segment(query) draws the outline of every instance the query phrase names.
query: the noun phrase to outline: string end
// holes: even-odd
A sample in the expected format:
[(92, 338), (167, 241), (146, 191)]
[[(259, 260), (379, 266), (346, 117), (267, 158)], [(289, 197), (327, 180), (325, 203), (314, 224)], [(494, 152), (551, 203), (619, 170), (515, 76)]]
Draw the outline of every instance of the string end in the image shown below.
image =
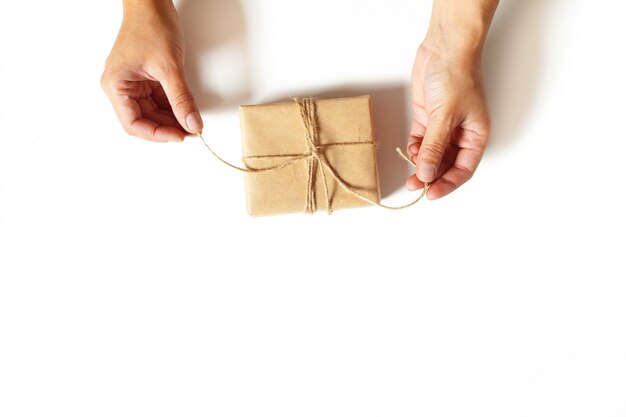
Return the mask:
[(396, 147), (396, 150), (399, 155), (409, 163), (415, 167), (416, 166), (415, 163), (408, 158), (399, 147)]

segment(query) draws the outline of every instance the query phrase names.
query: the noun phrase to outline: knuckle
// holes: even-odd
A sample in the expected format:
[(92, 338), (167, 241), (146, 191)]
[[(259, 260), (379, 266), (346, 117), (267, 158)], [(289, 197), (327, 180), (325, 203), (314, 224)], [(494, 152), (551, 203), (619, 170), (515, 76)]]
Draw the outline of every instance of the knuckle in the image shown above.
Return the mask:
[(484, 141), (487, 142), (491, 136), (492, 130), (492, 125), (491, 121), (489, 117), (487, 117), (484, 124)]
[(165, 77), (169, 76), (173, 76), (181, 72), (183, 68), (183, 61), (179, 57), (174, 54), (167, 53), (153, 60), (147, 66), (155, 69), (158, 74)]
[(440, 178), (439, 181), (448, 185), (449, 190), (448, 193), (453, 191), (459, 188), (462, 184), (458, 182), (458, 181), (454, 179)]
[(161, 59), (157, 60), (149, 60), (143, 65), (145, 72), (150, 74), (158, 80), (168, 79), (173, 77), (175, 73), (175, 67), (166, 61), (166, 60)]
[(463, 183), (467, 181), (473, 177), (474, 173), (474, 171), (462, 166), (457, 166), (457, 168), (461, 171), (463, 180), (461, 183)]
[(122, 126), (124, 130), (128, 135), (133, 136), (137, 136), (137, 132), (135, 126), (134, 127), (134, 122), (129, 122), (131, 123), (123, 123)]
[(156, 73), (161, 77), (171, 77), (176, 75), (179, 69), (177, 65), (169, 60), (163, 60), (163, 61), (154, 66), (157, 68)]
[(448, 105), (444, 103), (440, 107), (435, 109), (432, 114), (429, 114), (428, 121), (429, 125), (439, 124), (442, 125), (447, 124), (451, 118), (450, 114), (452, 113)]
[(422, 145), (420, 149), (422, 158), (429, 162), (433, 162), (437, 161), (441, 158), (443, 154), (445, 149), (445, 145), (437, 142), (433, 142), (431, 143), (426, 143)]
[(174, 98), (174, 103), (172, 103), (174, 106), (178, 108), (187, 107), (194, 104), (194, 99), (192, 93), (188, 91), (180, 93)]
[(105, 70), (102, 74), (100, 78), (100, 85), (102, 89), (106, 92), (108, 89), (110, 82), (110, 78), (108, 73), (109, 72)]

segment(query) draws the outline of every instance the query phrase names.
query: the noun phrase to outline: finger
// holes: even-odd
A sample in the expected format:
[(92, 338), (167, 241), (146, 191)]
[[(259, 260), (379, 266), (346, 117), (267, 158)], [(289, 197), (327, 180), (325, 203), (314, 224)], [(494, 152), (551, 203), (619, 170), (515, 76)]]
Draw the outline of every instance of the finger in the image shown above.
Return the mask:
[(185, 134), (180, 130), (174, 127), (160, 125), (151, 120), (144, 118), (133, 121), (127, 131), (131, 135), (152, 141), (159, 142), (180, 141), (184, 140)]
[[(440, 163), (435, 178), (438, 178), (451, 168), (454, 164), (458, 151), (457, 147), (449, 143)], [(407, 188), (412, 191), (424, 188), (424, 182), (420, 181), (415, 174), (406, 180), (406, 184)], [(412, 158), (413, 163), (417, 165), (417, 155), (414, 155)]]
[(158, 108), (151, 98), (146, 99), (139, 99), (138, 101), (143, 117), (153, 121), (159, 125), (166, 126), (175, 127), (179, 127), (179, 124), (173, 113), (158, 109)]
[(137, 101), (127, 96), (114, 94), (110, 98), (116, 113), (124, 129), (128, 134), (148, 140), (157, 142), (174, 141), (182, 141), (185, 135), (182, 131), (174, 127), (168, 126), (160, 126), (156, 123), (143, 117), (141, 108)]
[(168, 120), (172, 120), (173, 122), (171, 125), (178, 128), (185, 133), (185, 129), (181, 126), (176, 117), (171, 109), (163, 109), (157, 104), (152, 96), (146, 98), (150, 104), (150, 106), (156, 114), (168, 116)]
[(423, 124), (414, 119), (412, 123), (410, 134), (407, 145), (407, 154), (412, 161), (414, 155), (418, 153), (419, 145), (423, 140), (425, 132), (425, 128)]
[(409, 190), (409, 191), (413, 191), (421, 189), (424, 187), (424, 183), (418, 179), (416, 175), (415, 174), (411, 176), (406, 180), (406, 185)]
[(482, 157), (482, 151), (478, 149), (463, 148), (459, 150), (456, 160), (453, 166), (448, 170), (439, 178), (431, 184), (426, 197), (430, 200), (437, 199), (447, 195), (458, 188), (466, 182), (473, 176)]
[(429, 122), (424, 138), (419, 148), (416, 167), (416, 172), (418, 177), (421, 181), (430, 183), (435, 179), (437, 170), (439, 166), (451, 134), (452, 126), (448, 121), (437, 119)]
[[(407, 148), (407, 154), (410, 160), (415, 164), (416, 160), (415, 158), (418, 153), (420, 144), (423, 139), (420, 135), (419, 137), (412, 134), (408, 139)], [(413, 191), (421, 189), (424, 187), (424, 183), (418, 179), (414, 173), (406, 180), (405, 184), (409, 191)]]
[(409, 159), (413, 160), (414, 156), (418, 154), (421, 141), (421, 138), (410, 137), (407, 147), (407, 152)]
[(203, 127), (203, 123), (193, 96), (189, 89), (183, 67), (181, 65), (179, 68), (172, 70), (164, 75), (160, 81), (173, 112), (181, 126), (190, 133), (201, 133)]
[(156, 81), (152, 88), (152, 97), (154, 101), (160, 109), (167, 110), (172, 110), (171, 106), (161, 84)]

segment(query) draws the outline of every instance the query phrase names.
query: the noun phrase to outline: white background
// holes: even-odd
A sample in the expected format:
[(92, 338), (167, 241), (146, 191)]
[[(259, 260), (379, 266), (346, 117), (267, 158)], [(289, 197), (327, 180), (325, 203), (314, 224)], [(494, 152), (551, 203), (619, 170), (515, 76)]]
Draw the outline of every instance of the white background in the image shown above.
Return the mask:
[[(0, 416), (359, 416), (626, 416), (626, 214), (624, 160), (626, 3), (619, 1), (503, 0), (492, 25), (484, 62), (494, 126), (492, 141), (475, 178), (451, 195), (398, 212), (371, 207), (308, 215), (300, 214), (252, 218), (246, 214), (242, 174), (219, 163), (195, 137), (180, 143), (157, 144), (125, 136), (98, 82), (121, 20), (121, 1), (16, 1), (0, 0)], [(206, 136), (227, 159), (236, 162), (241, 155), (237, 105), (261, 103), (303, 93), (373, 93), (378, 137), (387, 155), (382, 177), (389, 204), (408, 202), (414, 195), (403, 187), (406, 163), (392, 153), (397, 143), (404, 143), (409, 124), (406, 103), (412, 59), (427, 27), (431, 3), (417, 0), (219, 1), (179, 1), (181, 13), (206, 19), (207, 37), (189, 48), (189, 74), (203, 110)]]

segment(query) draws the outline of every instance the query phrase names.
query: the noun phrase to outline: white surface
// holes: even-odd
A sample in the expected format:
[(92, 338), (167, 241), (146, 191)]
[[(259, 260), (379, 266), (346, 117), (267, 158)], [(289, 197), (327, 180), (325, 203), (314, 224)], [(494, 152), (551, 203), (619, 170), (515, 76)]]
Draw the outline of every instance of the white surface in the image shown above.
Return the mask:
[[(249, 218), (245, 212), (242, 176), (217, 162), (198, 141), (190, 138), (181, 144), (156, 144), (125, 136), (99, 86), (99, 77), (120, 23), (121, 7), (118, 1), (0, 1), (0, 416), (394, 416), (626, 416), (626, 301), (624, 165), (624, 46), (626, 2), (503, 0), (490, 35), (485, 63), (494, 121), (494, 137), (475, 178), (448, 197), (396, 213), (374, 207), (323, 214)], [(245, 1), (245, 42), (229, 39), (197, 58), (214, 77), (229, 77), (228, 64), (249, 62), (249, 70), (233, 70), (247, 88), (228, 79), (200, 81), (233, 98), (223, 106), (203, 109), (207, 135), (227, 158), (236, 162), (240, 149), (237, 104), (259, 103), (305, 91), (321, 91), (356, 83), (366, 90), (381, 85), (408, 85), (414, 53), (427, 27), (429, 1), (296, 0)], [(412, 195), (402, 187), (386, 201), (406, 202)]]

